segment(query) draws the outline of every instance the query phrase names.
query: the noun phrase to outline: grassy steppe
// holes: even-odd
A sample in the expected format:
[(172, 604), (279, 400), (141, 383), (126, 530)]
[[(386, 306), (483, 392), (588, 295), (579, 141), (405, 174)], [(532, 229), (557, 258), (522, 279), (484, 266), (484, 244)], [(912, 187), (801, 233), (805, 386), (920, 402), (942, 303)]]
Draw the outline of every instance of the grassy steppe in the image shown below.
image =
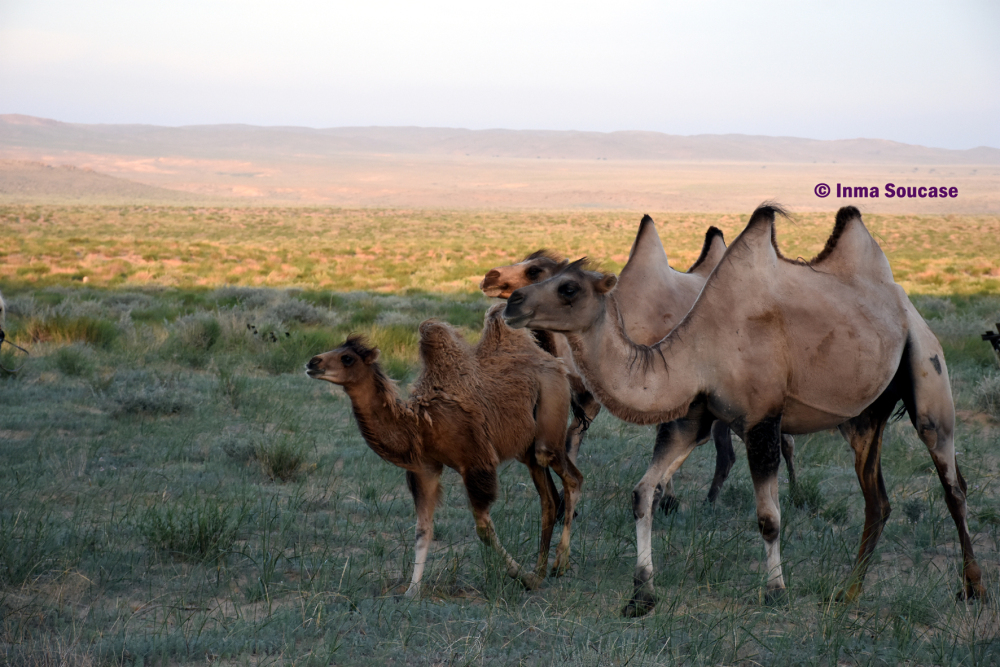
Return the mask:
[[(641, 215), (598, 211), (553, 212), (352, 210), (316, 208), (237, 208), (0, 206), (0, 280), (9, 285), (87, 284), (105, 286), (156, 284), (181, 287), (228, 285), (281, 286), (402, 293), (412, 289), (452, 294), (473, 292), (486, 269), (517, 260), (542, 246), (577, 257), (588, 253), (613, 271), (623, 266)], [(912, 294), (1000, 293), (1000, 216), (907, 216), (869, 215), (864, 219), (888, 255), (898, 281)], [(739, 215), (652, 213), (674, 266), (683, 270), (697, 258), (707, 226), (716, 224), (732, 241), (748, 220), (749, 210)], [(786, 256), (813, 257), (822, 247), (833, 226), (833, 212), (799, 214), (794, 223), (779, 222), (779, 241)]]
[[(797, 453), (803, 492), (796, 507), (783, 490), (783, 554), (790, 594), (787, 604), (769, 608), (760, 603), (763, 549), (755, 526), (751, 481), (742, 453), (717, 506), (702, 504), (715, 462), (711, 446), (696, 451), (677, 477), (681, 510), (655, 519), (654, 544), (660, 605), (650, 617), (629, 621), (617, 615), (630, 588), (635, 546), (629, 497), (651, 454), (652, 428), (629, 426), (602, 413), (583, 447), (584, 498), (573, 539), (571, 574), (529, 594), (505, 577), (494, 555), (480, 548), (458, 475), (447, 471), (423, 600), (401, 599), (411, 568), (414, 514), (402, 471), (377, 459), (361, 439), (342, 391), (302, 376), (301, 365), (311, 354), (330, 348), (350, 330), (365, 332), (385, 350), (384, 362), (403, 381), (415, 374), (415, 324), (429, 315), (447, 319), (475, 338), (488, 301), (478, 296), (406, 296), (226, 287), (215, 291), (49, 288), (7, 290), (10, 334), (33, 352), (18, 375), (0, 375), (0, 429), (5, 464), (0, 469), (0, 664), (18, 665), (635, 664), (884, 664), (987, 665), (1000, 661), (1000, 620), (994, 603), (956, 603), (959, 559), (954, 530), (927, 453), (905, 420), (887, 431), (884, 460), (893, 512), (862, 599), (850, 606), (828, 602), (849, 571), (860, 535), (863, 511), (849, 447), (833, 433), (799, 438)], [(1000, 599), (997, 559), (1000, 554), (1000, 376), (988, 347), (973, 334), (1000, 316), (999, 297), (916, 298), (945, 345), (960, 414), (957, 446), (970, 490), (970, 521), (993, 600)], [(494, 516), (502, 537), (523, 563), (534, 557), (538, 500), (521, 465), (504, 466)], [(7, 368), (24, 360), (4, 353)]]
[[(696, 450), (677, 476), (680, 511), (654, 520), (654, 549), (660, 605), (650, 617), (630, 621), (617, 615), (629, 591), (636, 550), (629, 494), (650, 460), (652, 428), (628, 426), (602, 412), (589, 433), (578, 462), (585, 477), (583, 505), (574, 527), (572, 572), (530, 594), (505, 577), (495, 557), (480, 547), (458, 476), (446, 471), (423, 599), (400, 599), (410, 574), (415, 518), (402, 471), (379, 460), (362, 441), (342, 391), (304, 377), (301, 364), (356, 330), (380, 345), (388, 372), (405, 383), (416, 374), (416, 324), (432, 315), (453, 323), (474, 340), (489, 301), (471, 291), (484, 269), (542, 245), (590, 254), (613, 268), (623, 263), (637, 220), (614, 214), (407, 213), (398, 211), (126, 209), (21, 207), (3, 209), (1, 288), (8, 300), (8, 334), (32, 356), (0, 354), (3, 366), (24, 368), (0, 382), (0, 665), (630, 664), (847, 664), (984, 665), (1000, 663), (1000, 620), (995, 603), (957, 603), (959, 550), (931, 460), (906, 420), (888, 428), (883, 459), (893, 509), (862, 598), (849, 606), (828, 601), (851, 570), (864, 512), (849, 447), (836, 434), (815, 434), (796, 441), (802, 491), (794, 504), (783, 489), (782, 551), (790, 593), (786, 605), (761, 605), (763, 548), (754, 521), (752, 485), (742, 453), (716, 507), (702, 504), (715, 463), (711, 446)], [(997, 218), (929, 220), (886, 218), (880, 233), (898, 275), (927, 275), (926, 290), (954, 295), (913, 297), (944, 345), (959, 411), (958, 456), (969, 485), (970, 522), (993, 601), (1000, 600), (1000, 370), (978, 334), (1000, 318), (996, 271)], [(504, 466), (494, 514), (501, 537), (523, 563), (534, 557), (538, 502), (523, 465)], [(732, 239), (741, 217), (660, 216), (660, 231), (678, 266), (694, 261), (705, 226), (720, 224)], [(786, 255), (813, 255), (833, 222), (826, 217), (783, 226)], [(226, 285), (233, 282), (300, 286), (294, 289)]]

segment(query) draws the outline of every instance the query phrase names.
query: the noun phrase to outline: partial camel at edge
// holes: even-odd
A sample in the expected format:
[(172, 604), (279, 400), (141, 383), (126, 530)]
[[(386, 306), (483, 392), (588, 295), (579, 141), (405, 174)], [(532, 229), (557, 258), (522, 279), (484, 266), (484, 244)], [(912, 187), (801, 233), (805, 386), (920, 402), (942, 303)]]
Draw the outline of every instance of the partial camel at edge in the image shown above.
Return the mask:
[(663, 490), (663, 480), (672, 476), (696, 446), (705, 442), (714, 419), (725, 421), (745, 440), (756, 499), (758, 524), (766, 549), (768, 599), (780, 597), (784, 589), (779, 547), (780, 523), (777, 477), (781, 433), (804, 434), (838, 427), (855, 452), (855, 468), (865, 500), (865, 524), (857, 559), (840, 597), (851, 601), (859, 595), (870, 560), (890, 511), (880, 463), (883, 429), (900, 400), (934, 461), (964, 554), (962, 599), (986, 595), (967, 524), (966, 485), (957, 465), (954, 438), (955, 412), (942, 347), (894, 279), (885, 255), (865, 227), (856, 207), (842, 207), (824, 251), (809, 262), (782, 257), (775, 240), (774, 217), (785, 212), (769, 202), (758, 208), (707, 281), (701, 295), (679, 325), (658, 343), (646, 346), (630, 340), (624, 328), (613, 275), (590, 271), (577, 261), (547, 281), (519, 289), (510, 296), (504, 316), (510, 326), (556, 331), (567, 336), (576, 365), (601, 403), (622, 420), (641, 424), (668, 423), (663, 437), (658, 437), (651, 465), (632, 493), (638, 552), (633, 593), (622, 613), (632, 616), (648, 613), (655, 605), (651, 543), (652, 505)]
[[(640, 344), (651, 345), (665, 336), (679, 323), (698, 297), (707, 279), (725, 253), (726, 247), (722, 231), (711, 225), (707, 231), (699, 257), (685, 273), (670, 267), (668, 257), (652, 218), (645, 214), (640, 223), (626, 263), (619, 276), (615, 291), (624, 328), (630, 339)], [(506, 299), (517, 289), (546, 280), (566, 268), (570, 262), (546, 250), (537, 250), (518, 263), (491, 269), (480, 283), (480, 288), (487, 296)], [(600, 410), (600, 404), (587, 389), (578, 372), (571, 372), (575, 418), (568, 431), (567, 447), (571, 459), (576, 463), (584, 432)], [(716, 448), (716, 467), (706, 501), (714, 504), (736, 460), (729, 427), (720, 421), (712, 426), (712, 438)], [(559, 333), (535, 329), (531, 331), (542, 348), (563, 360), (569, 368), (576, 370), (566, 337)], [(784, 434), (780, 445), (791, 487), (795, 489), (794, 439)], [(667, 479), (660, 505), (664, 512), (670, 512), (678, 506), (672, 479)], [(665, 424), (657, 428), (657, 439), (664, 433)]]
[[(549, 466), (562, 478), (567, 512), (551, 573), (561, 576), (570, 566), (570, 536), (574, 507), (580, 496), (583, 477), (564, 453), (570, 391), (564, 364), (539, 349), (527, 332), (509, 329), (501, 318), (501, 303), (488, 310), (481, 339), (475, 347), (469, 345), (454, 328), (431, 319), (420, 324), (419, 354), (424, 365), (407, 401), (401, 398), (394, 382), (387, 377), (377, 361), (380, 352), (353, 336), (340, 347), (312, 358), (307, 365), (308, 376), (342, 386), (351, 401), (355, 419), (368, 446), (383, 459), (406, 470), (406, 480), (414, 500), (417, 516), (414, 570), (406, 596), (417, 596), (433, 533), (433, 517), (439, 494), (439, 478), (445, 465), (461, 474), (475, 518), (478, 537), (502, 556), (509, 575), (530, 589), (538, 587), (546, 574), (549, 549), (556, 518), (556, 489), (548, 470)], [(542, 519), (538, 560), (533, 573), (521, 568), (499, 542), (489, 511), (498, 494), (497, 466), (510, 458), (526, 464), (540, 498)]]

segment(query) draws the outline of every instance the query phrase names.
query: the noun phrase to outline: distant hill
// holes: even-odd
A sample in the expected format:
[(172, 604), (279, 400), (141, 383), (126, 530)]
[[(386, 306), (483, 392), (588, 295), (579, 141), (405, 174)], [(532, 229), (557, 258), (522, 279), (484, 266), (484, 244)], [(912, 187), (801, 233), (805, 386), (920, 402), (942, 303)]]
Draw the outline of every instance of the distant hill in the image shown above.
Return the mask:
[(194, 200), (191, 194), (138, 183), (67, 165), (53, 166), (34, 161), (0, 159), (0, 197), (8, 201), (64, 200), (88, 203), (94, 201), (108, 202), (113, 201), (132, 201), (178, 203)]
[(402, 127), (355, 127), (323, 129), (237, 125), (166, 127), (146, 125), (95, 125), (67, 123), (21, 115), (0, 115), (0, 149), (21, 149), (159, 157), (168, 156), (207, 159), (299, 161), (346, 154), (390, 154), (584, 160), (643, 160), (703, 162), (982, 165), (1000, 164), (1000, 149), (985, 147), (963, 150), (932, 148), (876, 139), (860, 139), (825, 141), (798, 138), (737, 135), (678, 136), (654, 132), (628, 131), (606, 133), (568, 131), (490, 130)]

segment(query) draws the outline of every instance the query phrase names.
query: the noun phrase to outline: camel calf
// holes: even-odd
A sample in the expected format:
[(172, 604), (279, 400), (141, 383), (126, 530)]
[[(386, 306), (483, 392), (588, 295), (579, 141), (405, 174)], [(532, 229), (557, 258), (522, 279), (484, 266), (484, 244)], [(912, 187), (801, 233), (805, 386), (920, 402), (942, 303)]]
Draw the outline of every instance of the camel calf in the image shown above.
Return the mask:
[[(574, 506), (581, 494), (582, 476), (566, 455), (564, 446), (571, 393), (564, 365), (537, 347), (527, 332), (511, 330), (501, 319), (502, 304), (488, 310), (480, 342), (473, 348), (452, 327), (430, 319), (421, 324), (419, 350), (424, 369), (412, 387), (410, 400), (402, 400), (395, 385), (377, 363), (379, 352), (354, 335), (338, 348), (312, 358), (307, 365), (307, 376), (344, 386), (362, 435), (375, 454), (406, 470), (407, 483), (415, 502), (417, 517), (414, 572), (406, 596), (417, 595), (433, 532), (433, 516), (439, 495), (439, 478), (445, 465), (462, 475), (476, 523), (478, 536), (504, 558), (508, 574), (529, 589), (537, 587), (546, 574), (549, 547), (556, 518), (556, 491), (548, 466), (562, 478), (567, 506), (566, 517), (551, 574), (560, 575), (569, 567), (570, 535)], [(542, 521), (538, 560), (534, 572), (524, 571), (501, 545), (488, 510), (497, 497), (497, 466), (510, 458), (526, 464), (540, 498)]]

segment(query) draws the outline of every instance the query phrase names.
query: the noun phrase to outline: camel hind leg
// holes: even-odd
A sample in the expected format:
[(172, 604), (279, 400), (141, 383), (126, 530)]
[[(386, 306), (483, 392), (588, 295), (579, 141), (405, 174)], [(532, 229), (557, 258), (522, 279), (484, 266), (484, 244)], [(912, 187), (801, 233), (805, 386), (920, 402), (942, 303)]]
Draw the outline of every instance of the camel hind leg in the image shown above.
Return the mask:
[(855, 454), (855, 469), (865, 501), (865, 522), (857, 559), (845, 590), (837, 597), (851, 602), (858, 597), (874, 551), (891, 511), (881, 467), (881, 450), (884, 429), (897, 400), (894, 386), (890, 386), (880, 398), (860, 415), (840, 426), (841, 432), (849, 442)]
[(534, 446), (524, 459), (524, 463), (528, 466), (531, 477), (539, 496), (541, 508), (541, 526), (538, 557), (534, 573), (541, 578), (545, 577), (547, 570), (547, 564), (552, 534), (556, 520), (556, 502), (557, 492), (548, 468), (539, 464), (535, 455)]
[(986, 592), (982, 582), (982, 571), (975, 558), (967, 521), (967, 487), (958, 467), (954, 440), (955, 416), (948, 372), (940, 344), (922, 319), (913, 311), (911, 315), (911, 330), (903, 365), (907, 373), (908, 386), (900, 387), (904, 403), (920, 438), (928, 448), (944, 490), (946, 503), (957, 529), (963, 556), (963, 590), (958, 594), (960, 599), (985, 597)]
[(563, 529), (552, 570), (552, 575), (561, 576), (569, 567), (571, 530), (576, 506), (581, 494), (583, 477), (562, 445), (566, 436), (566, 425), (569, 400), (569, 386), (561, 374), (542, 374), (540, 391), (536, 408), (534, 449), (538, 465), (551, 467), (562, 480), (564, 503)]
[(519, 580), (529, 590), (539, 587), (542, 582), (540, 577), (523, 569), (501, 544), (489, 513), (489, 508), (497, 497), (497, 477), (495, 469), (480, 468), (466, 470), (462, 472), (463, 479), (475, 518), (477, 533), (480, 539), (499, 554), (504, 561), (508, 576)]
[(717, 420), (712, 427), (712, 437), (716, 450), (716, 467), (712, 483), (705, 502), (714, 503), (718, 497), (724, 483), (728, 477), (735, 462), (736, 457), (732, 442), (732, 437), (729, 425)]
[(744, 438), (747, 447), (748, 461), (755, 492), (758, 527), (765, 545), (767, 571), (766, 601), (779, 600), (785, 589), (781, 565), (780, 550), (780, 523), (781, 519), (778, 489), (778, 471), (781, 459), (780, 452), (782, 436), (780, 429), (780, 416), (764, 419), (747, 430)]

